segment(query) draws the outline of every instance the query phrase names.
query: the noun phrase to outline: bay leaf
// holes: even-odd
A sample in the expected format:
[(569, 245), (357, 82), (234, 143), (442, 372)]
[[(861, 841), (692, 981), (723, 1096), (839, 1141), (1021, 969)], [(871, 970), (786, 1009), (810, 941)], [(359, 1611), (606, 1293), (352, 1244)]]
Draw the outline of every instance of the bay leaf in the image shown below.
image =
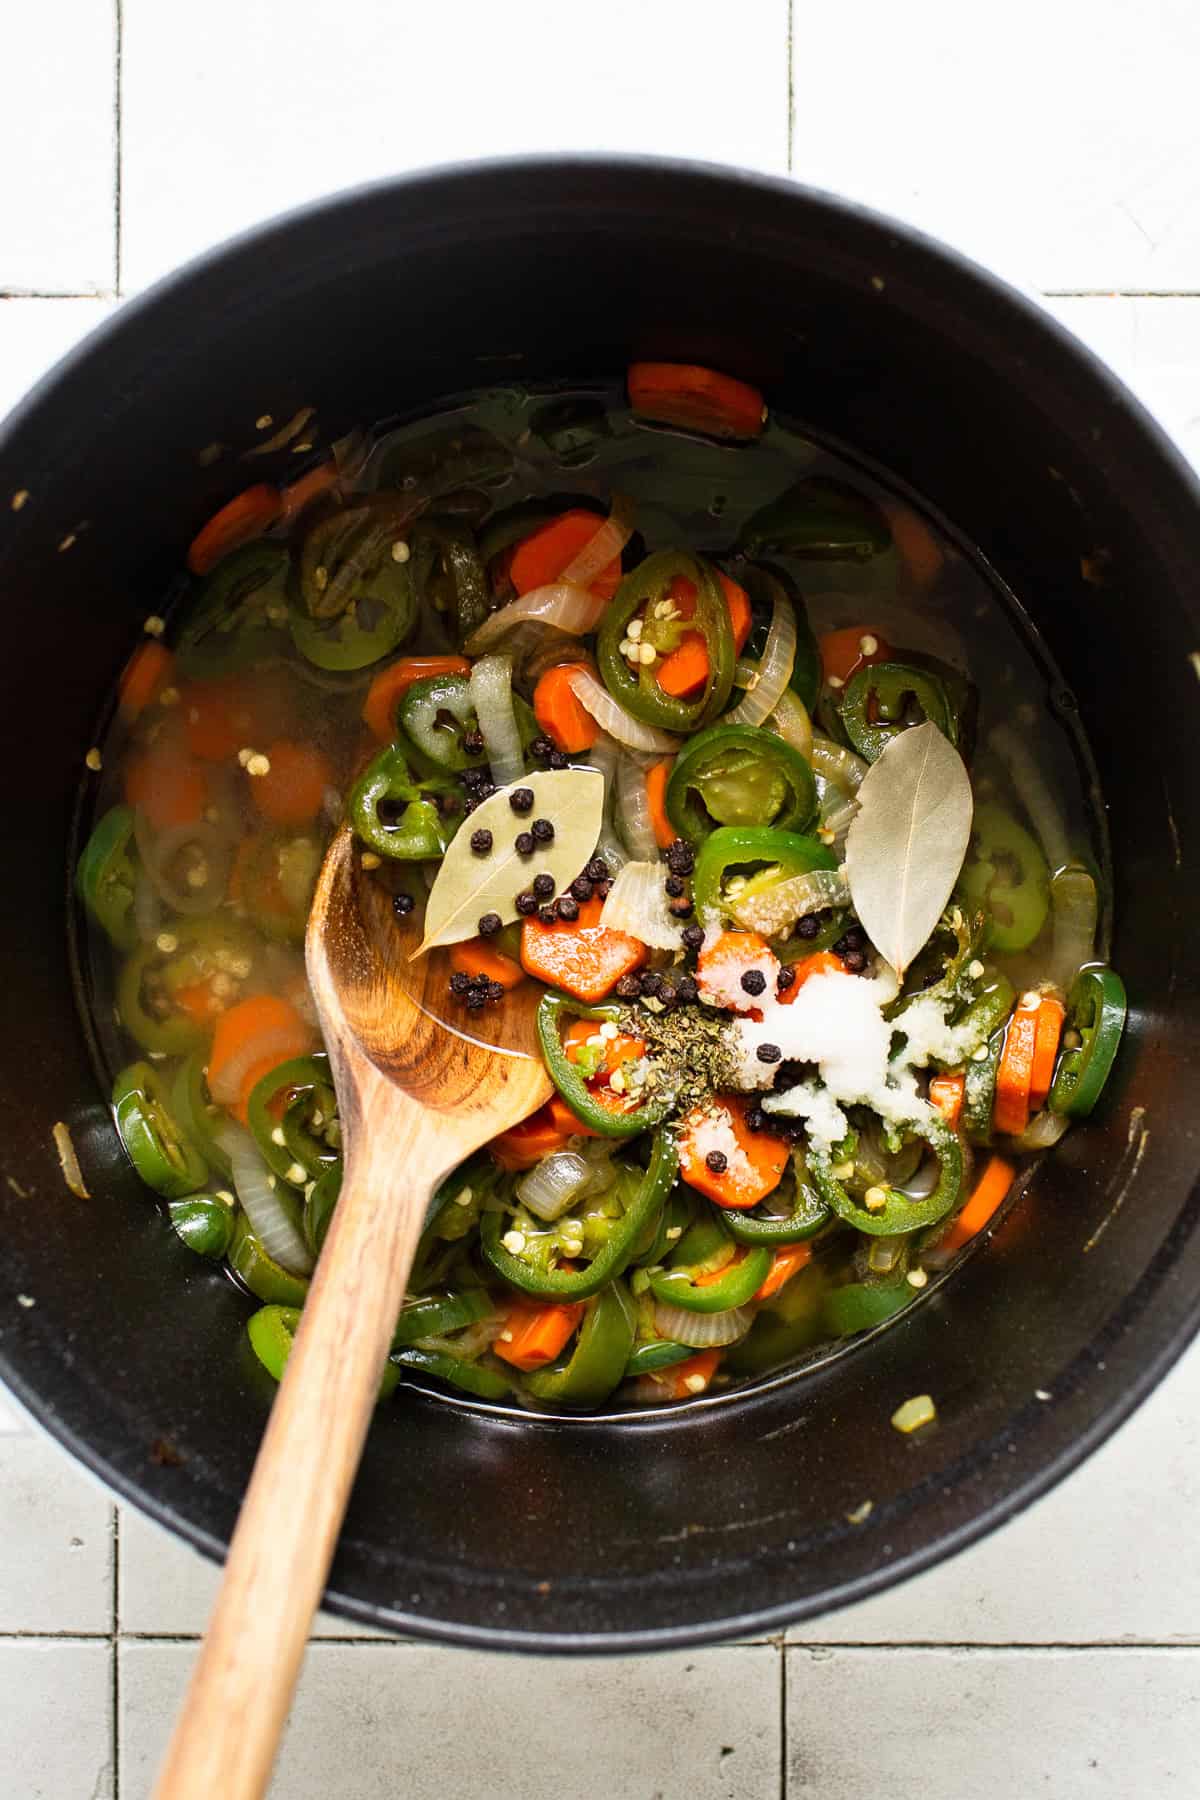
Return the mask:
[(847, 836), (846, 869), (854, 909), (873, 944), (900, 977), (931, 935), (958, 878), (967, 849), (973, 816), (973, 794), (962, 757), (930, 721), (896, 735), (867, 773), (858, 792), (860, 807)]
[[(425, 936), (414, 957), (433, 947), (451, 945), (477, 936), (480, 916), (495, 912), (505, 924), (518, 918), (515, 897), (541, 873), (551, 874), (558, 894), (578, 876), (594, 852), (603, 820), (605, 789), (603, 774), (592, 768), (569, 768), (565, 770), (536, 772), (500, 789), (470, 815), (449, 845), (428, 897), (425, 918)], [(517, 835), (530, 829), (535, 819), (547, 819), (554, 827), (554, 840), (524, 857), (514, 848)], [(531, 789), (535, 800), (528, 814), (516, 814), (508, 802), (513, 786)], [(476, 854), (469, 844), (474, 831), (490, 829), (494, 848), (485, 855)]]

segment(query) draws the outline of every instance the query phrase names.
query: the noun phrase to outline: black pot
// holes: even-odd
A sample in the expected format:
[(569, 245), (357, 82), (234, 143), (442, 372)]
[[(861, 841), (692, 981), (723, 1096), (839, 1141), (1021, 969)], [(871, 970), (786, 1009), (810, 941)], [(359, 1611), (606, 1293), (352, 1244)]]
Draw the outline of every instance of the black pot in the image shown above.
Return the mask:
[[(1071, 685), (1098, 760), (1116, 853), (1114, 957), (1133, 996), (1129, 1038), (1102, 1109), (1047, 1161), (993, 1240), (890, 1330), (844, 1350), (816, 1374), (622, 1423), (496, 1417), (408, 1390), (377, 1418), (332, 1575), (330, 1605), (369, 1624), (481, 1645), (565, 1650), (642, 1648), (774, 1628), (868, 1594), (940, 1559), (1005, 1519), (1080, 1462), (1152, 1388), (1200, 1322), (1200, 1146), (1196, 1126), (1200, 960), (1187, 934), (1200, 893), (1196, 558), (1200, 492), (1171, 445), (1116, 380), (1031, 304), (939, 246), (871, 214), (786, 183), (660, 162), (567, 159), (494, 164), (417, 176), (325, 203), (247, 236), (129, 304), (44, 382), (6, 427), (0, 493), (30, 492), (21, 511), (3, 510), (5, 829), (0, 1372), (35, 1415), (118, 1492), (214, 1556), (225, 1547), (272, 1394), (244, 1348), (245, 1300), (176, 1242), (129, 1169), (113, 1131), (73, 992), (67, 853), (82, 763), (115, 672), (193, 532), (238, 480), (229, 456), (204, 470), (203, 446), (248, 444), (256, 417), (316, 404), (324, 432), (481, 384), (614, 372), (639, 354), (713, 363), (757, 382), (778, 406), (898, 472), (982, 548), (1031, 614)], [(913, 1442), (888, 1424), (895, 1405), (922, 1390), (937, 1396), (939, 1426)], [(50, 1137), (56, 1120), (70, 1121), (92, 1197), (67, 1192)]]

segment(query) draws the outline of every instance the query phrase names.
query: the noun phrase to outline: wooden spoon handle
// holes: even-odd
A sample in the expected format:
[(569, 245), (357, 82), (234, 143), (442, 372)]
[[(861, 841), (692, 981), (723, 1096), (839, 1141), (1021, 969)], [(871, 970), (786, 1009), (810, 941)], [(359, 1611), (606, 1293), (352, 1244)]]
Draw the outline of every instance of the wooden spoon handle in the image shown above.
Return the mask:
[(238, 1519), (219, 1594), (155, 1791), (157, 1800), (254, 1800), (265, 1793), (312, 1621), (319, 1603), (356, 1473), (429, 1196), (455, 1158), (430, 1118), (371, 1069), (359, 1083), (362, 1107), (337, 1208)]

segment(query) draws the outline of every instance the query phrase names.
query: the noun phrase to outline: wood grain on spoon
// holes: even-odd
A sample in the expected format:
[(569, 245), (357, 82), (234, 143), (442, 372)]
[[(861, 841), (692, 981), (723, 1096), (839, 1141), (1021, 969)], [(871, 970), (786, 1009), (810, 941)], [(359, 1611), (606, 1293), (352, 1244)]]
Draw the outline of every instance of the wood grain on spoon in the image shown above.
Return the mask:
[(157, 1800), (252, 1800), (266, 1790), (312, 1618), (320, 1600), (364, 1443), (426, 1207), (439, 1181), (468, 1154), (533, 1111), (551, 1092), (535, 1039), (535, 984), (524, 984), (470, 1025), (451, 1016), (446, 955), (436, 952), (409, 962), (416, 935), (396, 922), (387, 893), (360, 875), (350, 832), (343, 827), (329, 848), (316, 889), (306, 940), (308, 973), (334, 1076), (346, 1150), (342, 1190), (234, 1533), (222, 1585), (156, 1788)]

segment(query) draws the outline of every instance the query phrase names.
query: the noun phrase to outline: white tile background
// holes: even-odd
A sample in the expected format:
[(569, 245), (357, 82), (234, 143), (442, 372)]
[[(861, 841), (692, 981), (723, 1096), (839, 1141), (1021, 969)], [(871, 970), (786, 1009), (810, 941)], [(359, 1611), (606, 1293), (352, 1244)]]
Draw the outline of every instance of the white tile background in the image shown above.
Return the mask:
[[(631, 148), (701, 156), (792, 174), (893, 211), (951, 240), (1029, 289), (1120, 371), (1200, 464), (1200, 155), (1194, 99), (1200, 72), (1200, 13), (1193, 0), (1014, 0), (983, 13), (954, 0), (744, 1), (735, 9), (696, 8), (678, 0), (610, 0), (602, 15), (556, 0), (413, 8), (385, 0), (213, 0), (189, 9), (159, 0), (42, 0), (6, 14), (0, 141), (0, 413), (121, 297), (222, 236), (317, 193), (429, 161), (524, 148)], [(770, 1643), (605, 1663), (531, 1663), (369, 1639), (322, 1615), (272, 1792), (283, 1800), (389, 1795), (642, 1800), (909, 1799), (1200, 1800), (1200, 1349), (1193, 1351), (1116, 1439), (1050, 1497), (982, 1545), (917, 1581)], [(146, 1794), (216, 1578), (211, 1568), (105, 1495), (0, 1399), (0, 1788), (7, 1800), (138, 1800)]]

